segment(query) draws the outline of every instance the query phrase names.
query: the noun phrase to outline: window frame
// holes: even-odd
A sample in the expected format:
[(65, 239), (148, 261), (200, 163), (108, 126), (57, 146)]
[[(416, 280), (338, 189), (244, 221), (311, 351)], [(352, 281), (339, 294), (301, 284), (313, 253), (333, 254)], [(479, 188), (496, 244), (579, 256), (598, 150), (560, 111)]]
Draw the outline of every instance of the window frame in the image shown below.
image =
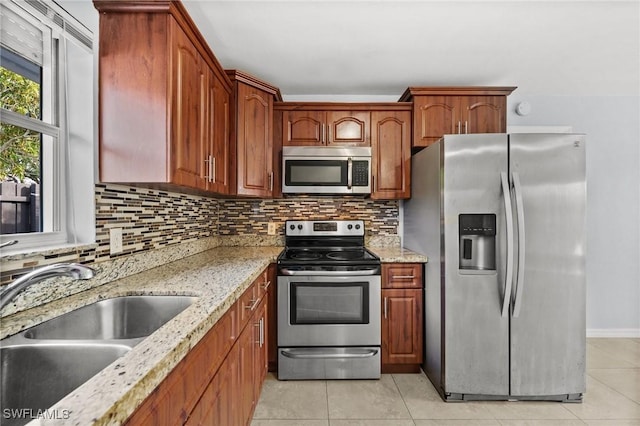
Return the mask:
[[(12, 245), (10, 249), (2, 249), (13, 253), (30, 252), (75, 244), (94, 242), (95, 232), (91, 237), (91, 241), (78, 241), (77, 231), (71, 228), (77, 227), (76, 220), (83, 220), (73, 210), (77, 207), (67, 195), (74, 195), (69, 192), (70, 181), (73, 177), (73, 171), (69, 168), (70, 155), (68, 151), (70, 145), (68, 124), (73, 117), (67, 117), (68, 108), (66, 97), (68, 72), (67, 65), (67, 45), (74, 36), (64, 29), (58, 26), (40, 11), (25, 2), (8, 1), (3, 3), (3, 7), (7, 7), (43, 31), (43, 46), (41, 119), (32, 118), (0, 107), (0, 121), (40, 133), (42, 137), (41, 154), (41, 191), (43, 226), (41, 232), (0, 235), (0, 245), (17, 239), (18, 244)], [(55, 12), (58, 17), (62, 15), (65, 22), (70, 21), (77, 23), (74, 19), (55, 4), (48, 3), (47, 7)], [(93, 50), (84, 44), (83, 48), (93, 56)], [(91, 40), (91, 35), (85, 31), (81, 34)], [(96, 75), (91, 75), (92, 87)], [(93, 191), (93, 180), (90, 184)], [(93, 162), (93, 157), (87, 160)]]

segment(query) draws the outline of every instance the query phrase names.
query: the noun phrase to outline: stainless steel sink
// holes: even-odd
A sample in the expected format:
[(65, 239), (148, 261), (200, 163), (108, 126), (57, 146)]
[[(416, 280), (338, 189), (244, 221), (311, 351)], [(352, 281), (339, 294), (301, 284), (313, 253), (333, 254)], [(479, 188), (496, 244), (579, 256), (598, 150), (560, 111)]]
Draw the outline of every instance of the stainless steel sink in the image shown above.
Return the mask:
[(148, 336), (192, 304), (198, 298), (186, 296), (124, 296), (99, 301), (50, 320), (26, 330), (22, 335), (28, 339), (72, 339), (95, 340), (134, 339)]
[[(114, 361), (132, 349), (126, 345), (91, 343), (58, 343), (48, 344), (37, 344), (6, 346), (0, 347), (1, 369), (1, 389), (2, 425), (21, 425), (30, 421), (37, 411), (47, 409)], [(60, 412), (55, 414), (63, 419), (65, 413)]]
[[(54, 318), (0, 341), (1, 367), (1, 425), (21, 425), (27, 423), (38, 410), (46, 410), (132, 348), (196, 301), (197, 297), (183, 296), (124, 296), (99, 301)], [(64, 417), (65, 413), (52, 413)]]

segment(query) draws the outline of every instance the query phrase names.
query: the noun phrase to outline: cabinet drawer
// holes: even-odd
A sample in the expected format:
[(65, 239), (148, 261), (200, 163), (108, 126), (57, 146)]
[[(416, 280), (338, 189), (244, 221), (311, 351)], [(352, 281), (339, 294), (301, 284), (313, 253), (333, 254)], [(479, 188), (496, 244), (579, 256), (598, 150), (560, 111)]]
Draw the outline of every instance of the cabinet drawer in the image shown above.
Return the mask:
[(423, 263), (390, 263), (386, 264), (382, 263), (382, 288), (423, 288)]
[(260, 301), (266, 293), (267, 289), (271, 285), (268, 278), (268, 268), (264, 268), (266, 269), (258, 276), (247, 290), (243, 293), (238, 302), (239, 333), (245, 327), (249, 319), (257, 309)]
[(256, 286), (257, 294), (259, 299), (262, 299), (266, 294), (268, 289), (272, 283), (268, 275), (268, 268), (266, 268), (255, 281), (254, 285)]

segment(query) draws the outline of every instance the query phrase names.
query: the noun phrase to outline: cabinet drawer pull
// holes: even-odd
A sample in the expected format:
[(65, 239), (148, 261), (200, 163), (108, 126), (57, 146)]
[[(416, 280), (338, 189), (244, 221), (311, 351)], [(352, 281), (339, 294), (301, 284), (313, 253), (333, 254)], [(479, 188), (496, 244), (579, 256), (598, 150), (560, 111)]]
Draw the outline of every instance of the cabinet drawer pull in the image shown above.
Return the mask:
[(384, 297), (384, 317), (385, 319), (389, 316), (387, 314), (388, 312), (388, 304), (387, 302), (388, 298), (386, 297)]
[(249, 305), (246, 305), (245, 308), (246, 309), (253, 311), (256, 307), (258, 304), (260, 300), (258, 299), (252, 299), (251, 301), (250, 299)]
[(270, 280), (265, 283), (264, 283), (261, 285), (264, 291), (265, 291), (270, 287), (271, 283), (271, 281)]
[(417, 278), (413, 275), (401, 275), (395, 276), (395, 275), (391, 277), (392, 281), (394, 279), (414, 279)]

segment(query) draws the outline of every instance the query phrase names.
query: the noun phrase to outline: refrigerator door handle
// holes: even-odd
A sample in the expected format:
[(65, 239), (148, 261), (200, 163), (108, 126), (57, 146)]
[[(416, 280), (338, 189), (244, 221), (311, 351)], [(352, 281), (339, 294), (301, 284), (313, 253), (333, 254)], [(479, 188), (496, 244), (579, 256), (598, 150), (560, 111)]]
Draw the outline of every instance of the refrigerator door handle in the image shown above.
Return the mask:
[(514, 247), (513, 232), (513, 213), (511, 203), (510, 185), (506, 171), (501, 173), (502, 192), (504, 203), (506, 222), (506, 233), (507, 255), (505, 281), (504, 295), (501, 312), (501, 316), (504, 317), (508, 315), (509, 307), (511, 299), (512, 284), (513, 278)]
[(517, 219), (518, 223), (518, 268), (515, 286), (514, 289), (513, 317), (518, 317), (521, 309), (524, 280), (525, 256), (525, 233), (524, 212), (521, 183), (517, 172), (512, 173), (513, 186), (515, 194)]

